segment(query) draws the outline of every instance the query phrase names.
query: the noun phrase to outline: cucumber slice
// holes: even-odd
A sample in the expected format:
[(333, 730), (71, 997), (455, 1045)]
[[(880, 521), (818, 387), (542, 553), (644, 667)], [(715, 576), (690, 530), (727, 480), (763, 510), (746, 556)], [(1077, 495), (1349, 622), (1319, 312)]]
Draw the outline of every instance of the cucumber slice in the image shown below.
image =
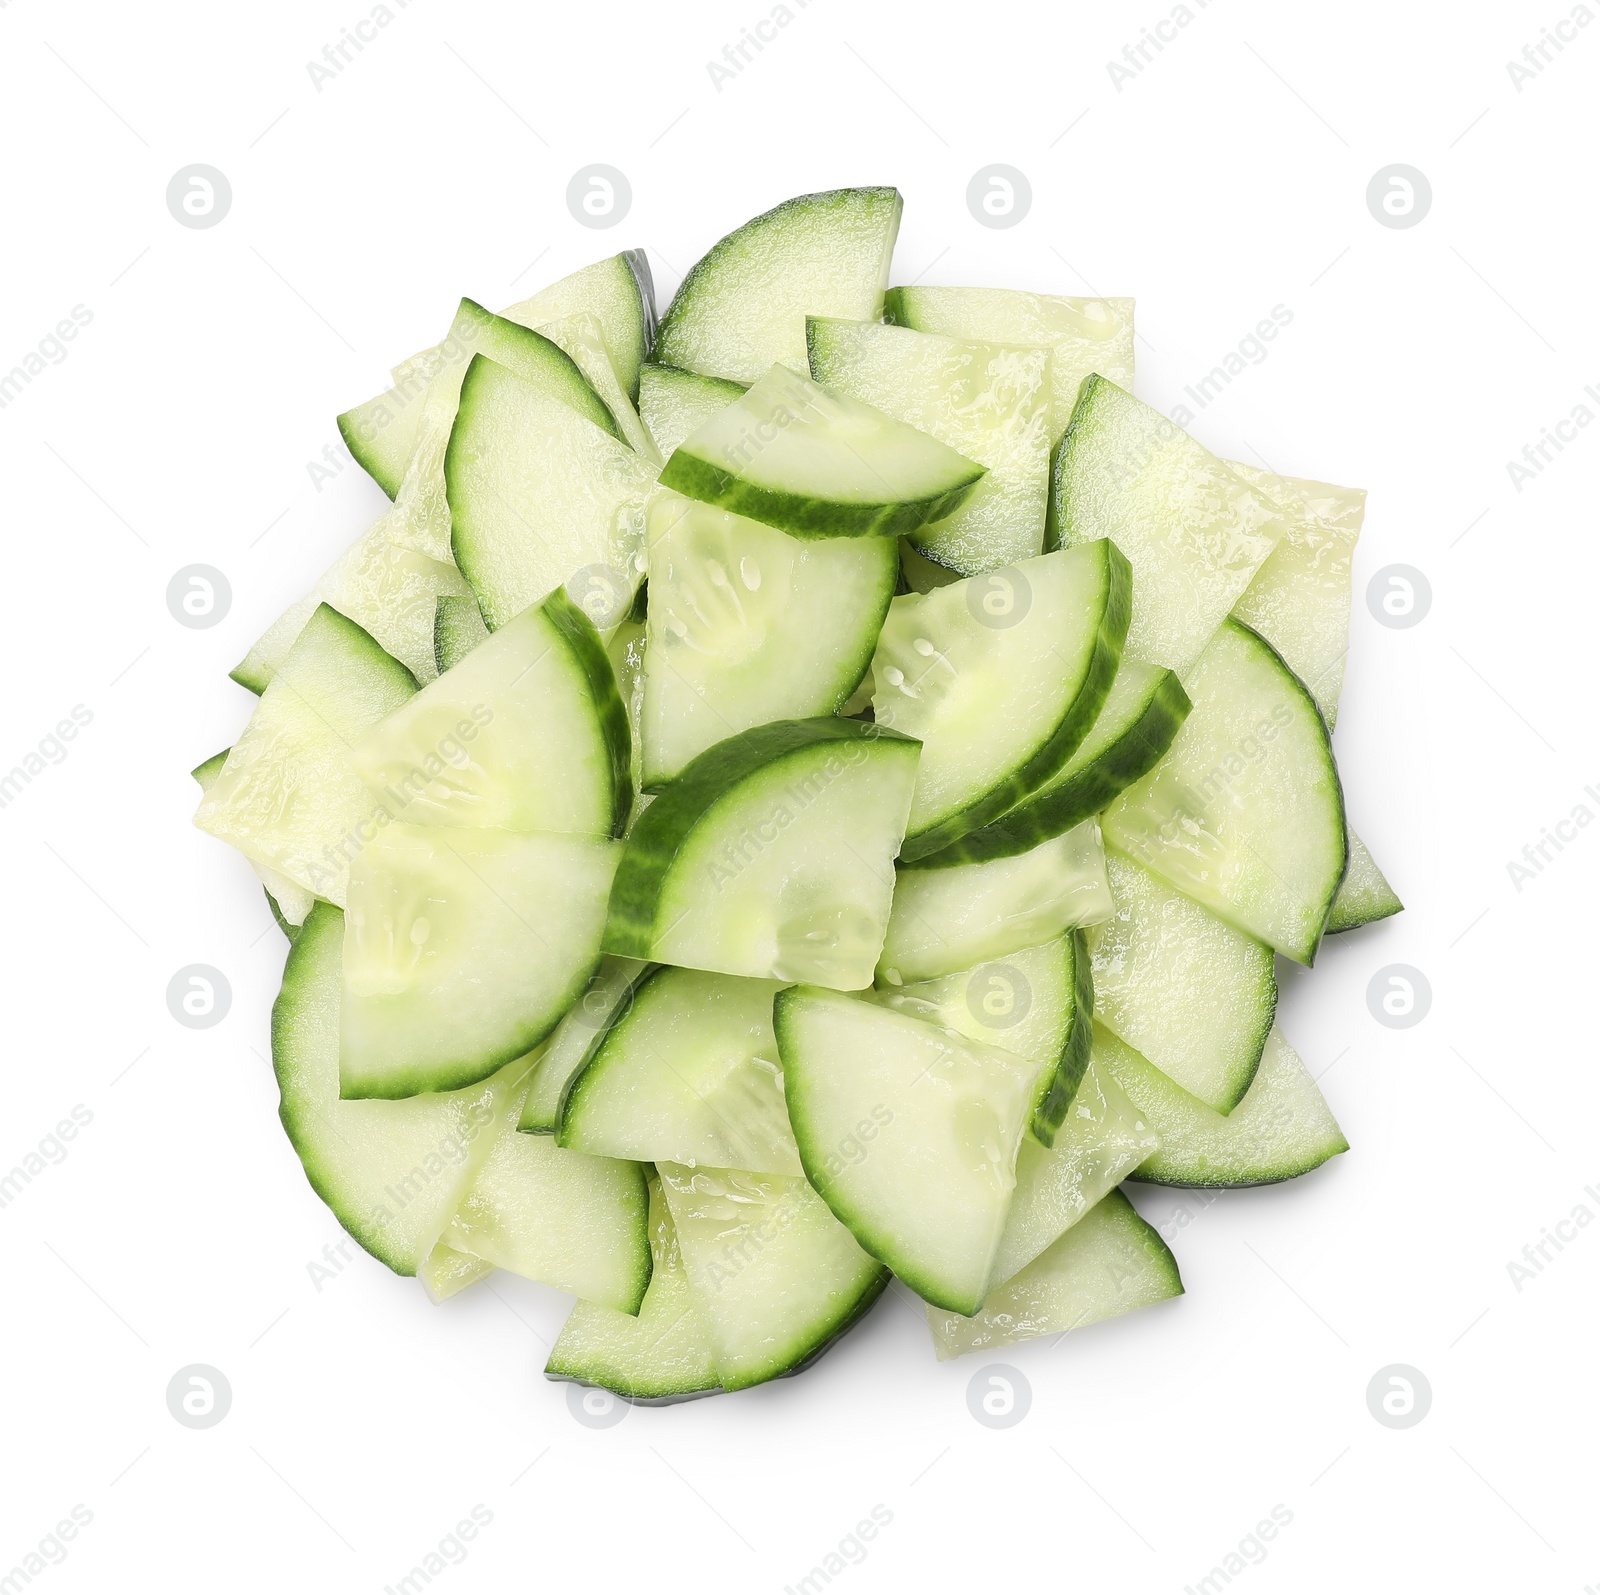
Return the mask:
[(1094, 821), (1089, 821), (1021, 855), (943, 870), (900, 869), (877, 972), (883, 985), (898, 986), (984, 965), (1110, 916), (1115, 909), (1107, 882), (1105, 858)]
[(743, 730), (775, 720), (834, 715), (851, 699), (869, 665), (896, 583), (896, 552), (893, 540), (878, 538), (804, 540), (663, 490), (652, 500), (647, 513), (647, 556), (651, 582), (643, 708), (643, 786), (656, 792), (705, 749)]
[(1019, 854), (1079, 824), (1105, 808), (1123, 790), (1151, 770), (1167, 752), (1191, 706), (1177, 675), (1124, 655), (1104, 705), (1087, 736), (1060, 770), (1014, 808), (936, 853), (915, 860), (916, 868), (939, 868)]
[(1174, 1256), (1154, 1228), (1141, 1218), (1120, 1191), (1111, 1192), (1027, 1269), (993, 1291), (982, 1312), (971, 1319), (927, 1309), (937, 1357), (942, 1361), (976, 1350), (990, 1350), (1029, 1338), (1067, 1332), (1182, 1294), (1184, 1289)]
[(966, 500), (985, 468), (931, 436), (845, 394), (826, 389), (784, 365), (775, 365), (734, 402), (712, 415), (675, 449), (661, 473), (661, 483), (690, 497), (804, 537), (896, 536), (948, 515)]
[(507, 1270), (630, 1315), (638, 1313), (651, 1277), (647, 1191), (643, 1169), (637, 1164), (563, 1150), (550, 1137), (519, 1135), (509, 1123), (498, 1137), (451, 1220), (444, 1237), (449, 1245)]
[(953, 584), (928, 595), (906, 595), (893, 601), (872, 663), (875, 721), (924, 743), (903, 858), (908, 863), (927, 857), (1001, 816), (1060, 770), (1086, 737), (1106, 700), (1119, 663), (1130, 603), (1129, 566), (1112, 544), (1104, 542), (1023, 561), (1011, 569)]
[(653, 967), (637, 960), (604, 956), (579, 999), (572, 1005), (541, 1052), (517, 1127), (528, 1133), (554, 1134), (558, 1126), (561, 1103), (569, 1085), (614, 1024), (628, 1011), (636, 988)]
[(1085, 380), (1069, 426), (1055, 452), (1046, 547), (1068, 547), (1100, 539), (1112, 538), (1133, 566), (1135, 601), (1126, 647), (1137, 658), (1186, 673), (1284, 534), (1283, 512), (1165, 417), (1109, 381), (1094, 375)]
[(757, 1173), (800, 1175), (802, 1168), (788, 1120), (772, 1019), (773, 998), (779, 983), (662, 967), (638, 984), (627, 1012), (615, 1022), (570, 1084), (561, 1108), (557, 1138), (560, 1145), (601, 1155), (717, 1167), (735, 1166)]
[(1401, 912), (1405, 907), (1389, 884), (1362, 840), (1351, 829), (1348, 833), (1349, 865), (1332, 906), (1327, 927), (1328, 935), (1354, 929)]
[(1013, 1192), (1018, 1149), (1039, 1087), (1039, 1065), (874, 1002), (814, 987), (795, 986), (778, 994), (773, 1013), (790, 1119), (809, 1181), (861, 1245), (927, 1301), (967, 1315), (980, 1309), (988, 1288)]
[(338, 431), (354, 459), (377, 483), (391, 500), (395, 499), (418, 441), (427, 393), (441, 363), (444, 350), (442, 344), (411, 358), (394, 370), (395, 386), (337, 417)]
[(195, 824), (318, 896), (343, 906), (349, 861), (388, 818), (374, 802), (352, 764), (351, 748), (364, 732), (411, 697), (418, 689), (406, 667), (385, 653), (366, 631), (325, 604), (317, 607), (261, 697), (254, 714), (196, 813)]
[(1101, 818), (1107, 842), (1223, 918), (1298, 963), (1311, 964), (1346, 868), (1347, 846), (1342, 793), (1325, 723), (1308, 691), (1263, 638), (1232, 619), (1222, 625), (1184, 682), (1194, 706), (1163, 762), (1124, 792)]
[(436, 603), (434, 630), (434, 653), (437, 672), (441, 675), (456, 664), (490, 635), (474, 597), (441, 596)]
[(1364, 517), (1366, 490), (1279, 476), (1231, 461), (1228, 468), (1284, 511), (1285, 533), (1233, 608), (1234, 616), (1266, 638), (1312, 693), (1331, 730), (1335, 723), (1349, 640), (1353, 555)]
[(627, 250), (579, 270), (501, 312), (505, 318), (532, 328), (584, 313), (592, 314), (601, 326), (611, 365), (621, 386), (632, 401), (639, 396), (639, 367), (655, 334), (656, 316), (653, 279), (644, 250)]
[(1092, 1030), (1093, 993), (1088, 952), (1080, 932), (1070, 932), (1038, 947), (1023, 949), (1000, 962), (875, 993), (875, 999), (883, 1005), (956, 1032), (972, 1040), (1009, 1051), (1035, 1065), (1039, 1086), (1029, 1119), (1030, 1133), (1048, 1148), (1075, 1098), (1087, 1064)]
[(1057, 440), (1067, 428), (1083, 379), (1093, 372), (1129, 391), (1134, 379), (1134, 300), (1063, 297), (1005, 289), (913, 286), (890, 289), (885, 298), (884, 319), (891, 324), (949, 338), (1048, 348), (1050, 352), (1050, 439)]
[(1113, 1075), (1158, 1136), (1160, 1147), (1131, 1177), (1147, 1183), (1189, 1187), (1237, 1187), (1276, 1183), (1306, 1173), (1349, 1148), (1345, 1138), (1306, 1067), (1276, 1028), (1271, 1033), (1252, 1087), (1231, 1114), (1223, 1117), (1189, 1094), (1108, 1031), (1096, 1027), (1094, 1054), (1096, 1063)]
[(697, 1307), (658, 1176), (648, 1174), (650, 1239), (653, 1265), (648, 1289), (636, 1317), (583, 1299), (576, 1303), (553, 1347), (544, 1371), (547, 1378), (604, 1388), (637, 1405), (659, 1405), (713, 1393), (719, 1389), (712, 1346)]
[(888, 1283), (889, 1273), (865, 1253), (805, 1180), (666, 1164), (658, 1169), (698, 1311), (710, 1339), (719, 1384), (730, 1392), (805, 1370), (866, 1313)]
[(701, 424), (739, 398), (745, 391), (745, 385), (649, 362), (640, 368), (639, 414), (663, 460), (669, 457)]
[(994, 1270), (995, 1281), (1010, 1281), (1158, 1149), (1158, 1137), (1113, 1078), (1091, 1062), (1052, 1147), (1048, 1150), (1031, 1136), (1024, 1136), (1017, 1161), (1017, 1182)]
[(901, 592), (925, 594), (960, 580), (960, 574), (925, 557), (907, 540), (902, 539), (900, 547), (901, 565)]
[(583, 837), (395, 824), (383, 828), (351, 865), (345, 931), (340, 1077), (343, 1098), (395, 1098), (462, 1087), (525, 1055), (545, 1039), (582, 992), (599, 961), (607, 892), (622, 849), (618, 843)]
[(441, 1241), (434, 1246), (417, 1270), (417, 1277), (434, 1305), (440, 1305), (472, 1284), (494, 1272), (494, 1266), (484, 1260), (456, 1250)]
[(489, 628), (495, 629), (581, 572), (597, 566), (631, 595), (643, 573), (643, 504), (655, 477), (655, 467), (597, 425), (493, 361), (475, 355), (463, 381), (459, 408), (445, 457), (444, 472), (456, 562), (477, 597)]
[(1249, 1090), (1274, 1022), (1278, 994), (1272, 950), (1220, 919), (1115, 851), (1108, 850), (1106, 862), (1116, 914), (1084, 932), (1092, 955), (1096, 1018), (1192, 1095), (1221, 1114), (1230, 1113)]
[(629, 774), (632, 805), (623, 835), (628, 834), (642, 810), (653, 799), (642, 791), (643, 755), (643, 713), (647, 643), (645, 616), (648, 584), (642, 584), (629, 617), (617, 626), (606, 642), (606, 652), (611, 663), (619, 697), (625, 708), (630, 734)]
[(655, 361), (745, 384), (753, 383), (777, 361), (802, 369), (806, 360), (805, 319), (808, 313), (874, 321), (879, 317), (901, 213), (901, 196), (890, 186), (827, 191), (796, 197), (748, 221), (721, 240), (690, 269), (662, 320), (650, 358)]
[[(252, 859), (246, 859), (262, 884), (274, 918), (291, 942), (304, 922), (316, 900), (312, 893), (279, 872)], [(224, 766), (230, 750), (225, 749), (202, 763), (190, 772), (204, 794), (210, 791)]]
[(568, 354), (608, 411), (616, 434), (633, 449), (659, 467), (663, 460), (613, 368), (603, 328), (593, 313), (582, 313), (543, 325), (537, 330)]
[(783, 721), (739, 734), (701, 754), (640, 818), (629, 837), (612, 892), (605, 946), (611, 953), (718, 972), (860, 990), (871, 984), (893, 893), (892, 859), (900, 844), (915, 777), (918, 744), (881, 728), (850, 719)]
[(807, 320), (811, 377), (836, 392), (847, 394), (923, 431), (986, 468), (986, 474), (955, 512), (915, 529), (905, 529), (911, 542), (927, 557), (961, 574), (974, 574), (1014, 564), (1041, 553), (1053, 436), (1049, 429), (1050, 357), (1048, 350), (959, 340), (877, 323), (833, 321), (813, 316)]
[(339, 1046), (344, 916), (338, 908), (319, 902), (291, 947), (272, 1017), (272, 1060), (281, 1095), (280, 1118), (313, 1188), (359, 1245), (399, 1274), (413, 1275), (428, 1257), (488, 1153), (502, 1123), (515, 1119), (527, 1073), (514, 1063), (482, 1083), (455, 1092), (397, 1101), (342, 1101), (339, 1097)]
[(610, 664), (591, 623), (559, 590), (538, 607), (527, 609), (356, 744), (351, 755), (353, 766), (390, 815), (412, 823), (605, 836), (619, 833), (630, 801), (628, 727)]

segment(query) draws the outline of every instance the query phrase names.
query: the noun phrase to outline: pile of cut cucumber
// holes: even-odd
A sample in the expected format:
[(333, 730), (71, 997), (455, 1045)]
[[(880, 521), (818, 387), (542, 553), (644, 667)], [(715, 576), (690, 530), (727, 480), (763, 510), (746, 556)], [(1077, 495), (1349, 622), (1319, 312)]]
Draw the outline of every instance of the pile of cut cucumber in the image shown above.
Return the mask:
[(443, 341), (395, 367), (393, 387), (338, 418), (342, 436), (392, 503), (232, 672), (259, 700), (235, 744), (198, 767), (200, 827), (245, 853), (291, 945), (271, 1027), (283, 1126), (313, 1188), (364, 1249), (440, 1301), (502, 1268), (577, 1296), (545, 1372), (646, 1403), (737, 1389), (803, 1370), (868, 1311), (890, 1281), (922, 1301), (938, 1358), (1068, 1331), (1181, 1293), (1176, 1259), (1123, 1192), (1124, 1182), (1234, 1188), (1295, 1178), (1347, 1148), (1334, 1116), (1275, 1021), (1277, 956), (1309, 966), (1324, 935), (1380, 920), (1402, 906), (1349, 826), (1329, 735), (1338, 705), (1363, 492), (1222, 461), (1133, 394), (1133, 301), (889, 284), (902, 200), (890, 187), (797, 197), (735, 229), (694, 266), (659, 322), (642, 252), (604, 259), (496, 315), (464, 299)]

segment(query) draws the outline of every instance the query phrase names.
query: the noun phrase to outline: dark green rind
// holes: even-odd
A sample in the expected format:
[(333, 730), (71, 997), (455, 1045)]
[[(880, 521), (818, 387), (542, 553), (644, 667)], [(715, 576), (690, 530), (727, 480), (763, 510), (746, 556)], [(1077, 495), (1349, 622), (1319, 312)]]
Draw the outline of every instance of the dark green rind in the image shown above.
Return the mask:
[(688, 451), (688, 445), (681, 445), (668, 461), (660, 476), (662, 485), (719, 508), (767, 524), (798, 538), (879, 536), (892, 537), (908, 534), (951, 514), (965, 501), (987, 468), (974, 464), (972, 476), (929, 497), (914, 500), (868, 503), (833, 500), (764, 488)]
[(562, 1093), (554, 1131), (558, 1145), (566, 1145), (564, 1135), (583, 1098), (600, 1074), (601, 1055), (613, 1037), (624, 1031), (638, 999), (650, 981), (665, 972), (669, 966), (659, 965), (647, 969), (633, 982), (586, 1051), (581, 1063), (567, 1082)]
[(434, 655), (436, 671), (442, 676), (489, 634), (475, 598), (441, 594), (436, 600), (434, 628)]
[(844, 1306), (832, 1322), (821, 1326), (808, 1345), (803, 1344), (796, 1358), (780, 1367), (727, 1382), (723, 1387), (728, 1393), (758, 1386), (780, 1378), (795, 1377), (805, 1372), (821, 1360), (832, 1347), (863, 1319), (890, 1283), (890, 1269), (880, 1267), (867, 1280), (858, 1294)]
[(1404, 911), (1404, 905), (1373, 859), (1372, 867), (1378, 878), (1378, 886), (1357, 893), (1345, 891), (1351, 885), (1350, 864), (1355, 854), (1347, 839), (1347, 872), (1330, 910), (1325, 935), (1339, 934), (1378, 922)]
[(336, 416), (336, 424), (344, 444), (354, 460), (377, 484), (390, 500), (395, 499), (404, 474), (396, 475), (387, 469), (385, 463), (375, 451), (369, 452), (353, 418), (353, 412), (346, 412)]
[(263, 888), (273, 918), (291, 945), (298, 939), (303, 927), (294, 925), (286, 919), (271, 891)]
[(1065, 1121), (1089, 1062), (1093, 1031), (1093, 991), (1092, 962), (1083, 930), (1073, 930), (1068, 939), (1072, 964), (1073, 1005), (1068, 1033), (1047, 1089), (1035, 1105), (1030, 1122), (1031, 1133), (1046, 1148), (1053, 1147), (1055, 1133)]
[(937, 854), (1006, 814), (1062, 768), (1089, 733), (1108, 696), (1119, 665), (1131, 615), (1132, 577), (1129, 563), (1111, 541), (1103, 539), (1093, 546), (1104, 549), (1106, 600), (1090, 660), (1079, 694), (1049, 740), (1026, 762), (960, 812), (919, 833), (908, 835), (901, 848), (900, 861), (908, 865)]
[(536, 331), (496, 315), (466, 297), (461, 302), (461, 309), (480, 323), (476, 352), (471, 359), (488, 358), (567, 406), (621, 442), (625, 443), (614, 417), (572, 358), (552, 341)]
[[(1325, 936), (1345, 933), (1383, 920), (1404, 911), (1404, 904), (1396, 898), (1392, 905), (1388, 903), (1374, 912), (1352, 911), (1351, 917), (1336, 919), (1332, 911), (1324, 933)], [(1338, 905), (1335, 898), (1335, 910)]]
[[(1178, 1173), (1160, 1171), (1160, 1152), (1127, 1176), (1127, 1181), (1181, 1189), (1247, 1189), (1287, 1182), (1315, 1170), (1336, 1156), (1348, 1151), (1349, 1145), (1341, 1134), (1339, 1145), (1329, 1147), (1298, 1166), (1257, 1179), (1222, 1180), (1199, 1177), (1184, 1178)], [(1153, 1166), (1158, 1172), (1151, 1172)]]
[(905, 289), (900, 287), (886, 289), (882, 315), (883, 320), (886, 324), (915, 329), (914, 319), (907, 312), (903, 297)]
[(632, 276), (639, 300), (640, 322), (637, 354), (631, 364), (632, 368), (623, 384), (631, 401), (637, 404), (639, 393), (639, 369), (655, 339), (658, 322), (652, 271), (646, 253), (642, 248), (622, 251), (620, 257)]
[(699, 754), (641, 815), (628, 840), (612, 887), (603, 950), (617, 955), (652, 960), (659, 899), (678, 856), (693, 833), (740, 784), (755, 773), (829, 743), (893, 741), (921, 747), (913, 738), (855, 719), (819, 718), (773, 722), (736, 735)]
[(231, 749), (231, 747), (213, 755), (192, 769), (190, 773), (204, 791), (209, 787), (221, 770)]
[(552, 1382), (570, 1383), (581, 1387), (606, 1390), (628, 1405), (643, 1407), (666, 1407), (725, 1393), (723, 1387), (719, 1385), (678, 1392), (662, 1393), (624, 1388), (621, 1382), (611, 1384), (586, 1376), (576, 1368), (564, 1369), (556, 1366), (553, 1357), (543, 1370), (544, 1377)]
[(1035, 798), (1028, 799), (987, 826), (964, 837), (939, 853), (903, 863), (905, 868), (936, 869), (1018, 855), (1060, 835), (1107, 807), (1124, 789), (1148, 773), (1166, 753), (1192, 706), (1175, 672), (1164, 675), (1140, 719), (1097, 760), (1064, 783)]
[(648, 617), (648, 577), (640, 585), (635, 594), (633, 602), (626, 618), (627, 623), (637, 625), (645, 625)]
[(264, 674), (247, 672), (243, 663), (228, 672), (229, 678), (259, 697), (265, 690), (271, 679)]

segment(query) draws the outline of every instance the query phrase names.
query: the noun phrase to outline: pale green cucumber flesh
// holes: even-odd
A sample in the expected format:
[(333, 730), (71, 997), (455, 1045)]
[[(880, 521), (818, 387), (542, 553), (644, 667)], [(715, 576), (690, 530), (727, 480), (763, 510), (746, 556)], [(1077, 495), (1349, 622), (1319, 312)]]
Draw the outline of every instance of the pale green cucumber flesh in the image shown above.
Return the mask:
[(673, 367), (647, 363), (640, 368), (639, 414), (663, 460), (668, 457), (705, 421), (741, 396), (746, 386)]
[(647, 256), (643, 250), (627, 250), (583, 268), (502, 311), (505, 318), (531, 328), (580, 314), (590, 314), (599, 322), (615, 375), (630, 399), (639, 397), (639, 367), (655, 335), (656, 315), (653, 281)]
[(494, 1271), (494, 1265), (482, 1259), (456, 1250), (440, 1240), (432, 1249), (417, 1271), (417, 1277), (433, 1304), (439, 1305)]
[(437, 364), (437, 355), (432, 362), (416, 357), (397, 370), (396, 385), (337, 417), (337, 427), (354, 460), (373, 478), (392, 501), (396, 497), (417, 442), (427, 389)]
[(1404, 905), (1386, 879), (1366, 845), (1351, 829), (1348, 833), (1349, 866), (1331, 908), (1327, 928), (1328, 934), (1351, 930), (1383, 919), (1403, 911)]
[[(252, 859), (247, 859), (262, 885), (274, 919), (290, 942), (294, 940), (316, 900), (313, 894), (297, 883), (273, 869)], [(222, 771), (230, 750), (226, 749), (204, 761), (190, 772), (204, 794), (209, 791)]]
[(554, 1134), (557, 1129), (561, 1104), (569, 1084), (617, 1020), (627, 1011), (636, 988), (651, 967), (637, 960), (605, 956), (540, 1053), (517, 1128), (528, 1133)]
[(633, 450), (657, 465), (664, 459), (641, 420), (613, 365), (604, 327), (592, 313), (584, 312), (542, 325), (536, 330), (561, 348), (572, 360), (609, 414), (610, 429)]

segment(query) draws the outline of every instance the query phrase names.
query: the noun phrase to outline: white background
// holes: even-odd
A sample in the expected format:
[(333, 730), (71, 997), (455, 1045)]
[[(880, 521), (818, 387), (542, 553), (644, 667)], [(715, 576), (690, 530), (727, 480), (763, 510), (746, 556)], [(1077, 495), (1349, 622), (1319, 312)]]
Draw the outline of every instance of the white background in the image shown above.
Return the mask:
[[(446, 1593), (585, 1585), (782, 1591), (881, 1503), (893, 1520), (836, 1582), (851, 1592), (1045, 1579), (1049, 1588), (1181, 1592), (1281, 1503), (1293, 1521), (1235, 1582), (1257, 1592), (1379, 1588), (1572, 1591), (1600, 1580), (1593, 1516), (1594, 1310), (1600, 1227), (1588, 1228), (1518, 1291), (1505, 1265), (1579, 1203), (1600, 1214), (1593, 1017), (1597, 832), (1586, 831), (1519, 893), (1505, 867), (1600, 782), (1592, 687), (1596, 427), (1517, 492), (1505, 466), (1598, 383), (1592, 149), (1600, 26), (1590, 26), (1519, 92), (1505, 66), (1568, 6), (1349, 2), (1335, 10), (1215, 0), (1120, 91), (1105, 67), (1167, 4), (886, 6), (816, 0), (719, 92), (705, 66), (769, 8), (413, 2), (320, 93), (305, 64), (365, 13), (361, 1), (119, 6), (8, 0), (0, 9), (1, 371), (82, 304), (93, 322), (0, 416), (0, 490), (10, 571), (1, 766), (18, 761), (79, 703), (93, 722), (0, 816), (8, 948), (2, 1171), (80, 1103), (93, 1121), (0, 1215), (4, 1389), (0, 1420), (0, 1577), (80, 1502), (94, 1519), (29, 1590), (382, 1591), (481, 1503), (493, 1521), (438, 1581)], [(791, 194), (848, 183), (896, 183), (906, 198), (894, 278), (1137, 296), (1139, 393), (1166, 409), (1278, 304), (1293, 322), (1192, 429), (1220, 453), (1371, 489), (1337, 746), (1354, 819), (1410, 907), (1400, 919), (1328, 944), (1314, 973), (1286, 977), (1281, 1018), (1346, 1128), (1352, 1152), (1299, 1183), (1200, 1202), (1144, 1187), (1136, 1199), (1177, 1250), (1189, 1294), (1130, 1318), (1003, 1354), (1032, 1384), (1028, 1417), (999, 1433), (968, 1416), (969, 1364), (935, 1365), (920, 1316), (896, 1295), (803, 1379), (585, 1429), (539, 1372), (567, 1298), (503, 1275), (441, 1309), (363, 1256), (317, 1292), (306, 1265), (339, 1237), (277, 1127), (266, 1026), (285, 947), (244, 864), (192, 828), (190, 766), (234, 738), (252, 702), (224, 673), (382, 502), (354, 465), (317, 491), (306, 466), (336, 440), (334, 413), (383, 386), (388, 365), (440, 336), (461, 293), (497, 306), (618, 247), (648, 246), (663, 305), (689, 262), (729, 227)], [(570, 175), (596, 161), (628, 174), (633, 210), (613, 232), (580, 228), (563, 200)], [(233, 610), (214, 630), (184, 630), (165, 608), (168, 578), (195, 560), (228, 574)], [(224, 970), (234, 1007), (215, 1030), (185, 1031), (167, 1014), (166, 982), (190, 962)], [(178, 227), (163, 200), (170, 175), (196, 161), (227, 173), (234, 206), (212, 231)], [(1014, 230), (983, 229), (965, 208), (968, 178), (993, 161), (1028, 174), (1034, 208)], [(190, 1362), (221, 1368), (234, 1390), (226, 1420), (195, 1433), (168, 1416), (166, 1382)], [(1421, 168), (1435, 197), (1420, 226), (1386, 230), (1364, 202), (1371, 174), (1394, 161)], [(1391, 1032), (1368, 1013), (1368, 980), (1397, 961), (1428, 975), (1434, 1006), (1417, 1028)], [(1427, 574), (1433, 609), (1409, 631), (1379, 626), (1363, 598), (1374, 572), (1400, 562)], [(1368, 1414), (1367, 1381), (1392, 1362), (1424, 1371), (1434, 1403), (1419, 1426), (1394, 1432)]]

